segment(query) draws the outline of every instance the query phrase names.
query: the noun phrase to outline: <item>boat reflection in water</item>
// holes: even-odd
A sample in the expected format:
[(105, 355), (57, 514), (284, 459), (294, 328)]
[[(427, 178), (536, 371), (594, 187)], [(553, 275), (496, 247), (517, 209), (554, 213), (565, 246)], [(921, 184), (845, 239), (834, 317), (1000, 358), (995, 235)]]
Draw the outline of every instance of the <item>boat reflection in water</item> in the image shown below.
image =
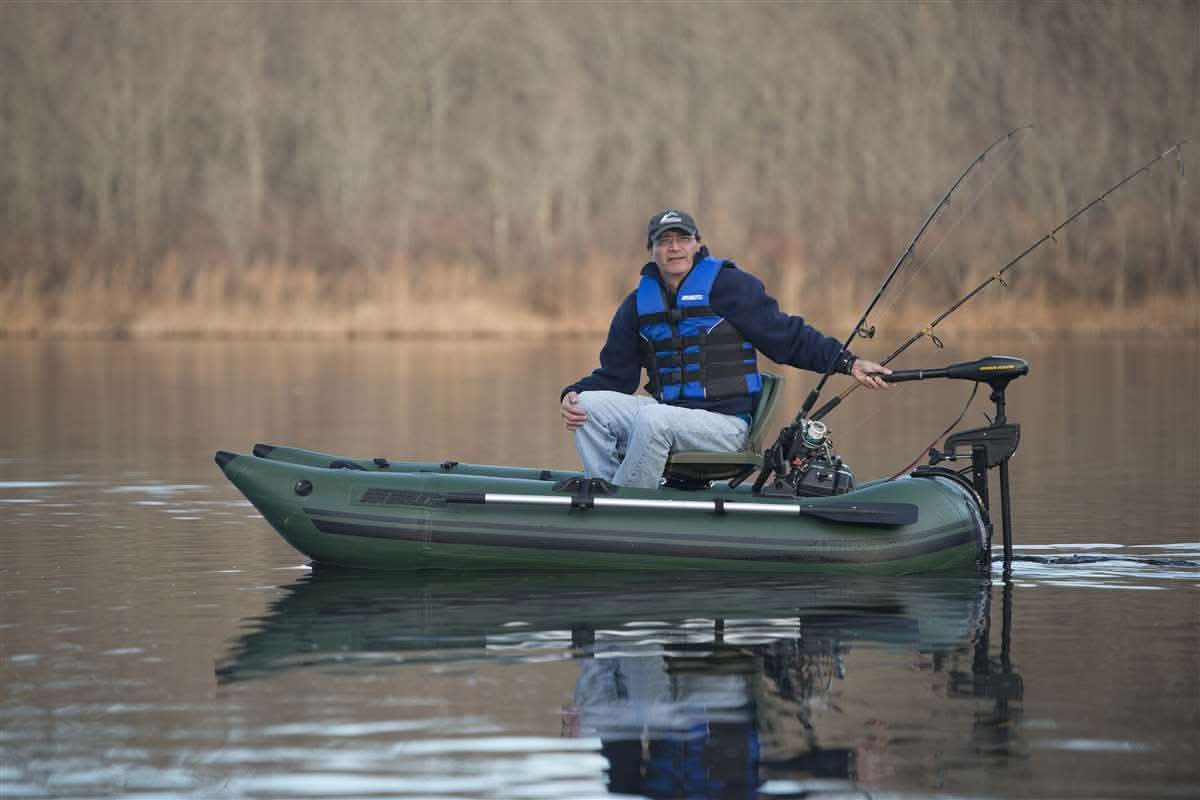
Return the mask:
[[(641, 576), (613, 575), (446, 577), (353, 574), (320, 570), (295, 583), (237, 643), (215, 671), (221, 683), (269, 677), (297, 670), (334, 672), (387, 669), (393, 665), (476, 659), (498, 659), (520, 684), (522, 664), (557, 656), (579, 664), (572, 699), (561, 708), (561, 735), (599, 739), (610, 791), (656, 797), (742, 797), (802, 795), (878, 778), (878, 749), (885, 749), (892, 764), (938, 758), (922, 751), (922, 726), (936, 710), (923, 707), (930, 695), (976, 701), (955, 717), (961, 729), (937, 735), (956, 742), (967, 759), (985, 752), (1004, 759), (1013, 744), (1006, 740), (1023, 691), (1008, 651), (1010, 611), (1006, 593), (1001, 656), (991, 654), (989, 581), (972, 579), (902, 579), (827, 577), (737, 580), (718, 575)], [(928, 764), (891, 768), (891, 783), (915, 788)], [(858, 683), (846, 677), (856, 666), (863, 673)], [(923, 685), (913, 698), (914, 676)], [(896, 738), (918, 741), (894, 747)]]

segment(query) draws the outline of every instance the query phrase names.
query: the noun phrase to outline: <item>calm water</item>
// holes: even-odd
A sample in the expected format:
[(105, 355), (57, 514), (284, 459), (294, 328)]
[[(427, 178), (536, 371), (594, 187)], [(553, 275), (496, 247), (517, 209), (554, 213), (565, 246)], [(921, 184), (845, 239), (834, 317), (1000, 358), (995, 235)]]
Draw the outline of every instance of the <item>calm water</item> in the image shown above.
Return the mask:
[[(590, 367), (598, 343), (263, 342), (0, 342), (0, 797), (598, 797), (614, 792), (661, 797), (1196, 797), (1200, 790), (1200, 350), (1195, 341), (978, 342), (956, 352), (924, 350), (904, 366), (934, 366), (995, 351), (1025, 356), (1034, 372), (1010, 389), (1010, 414), (1024, 429), (1013, 472), (1018, 560), (1013, 583), (966, 580), (729, 580), (723, 576), (371, 577), (311, 571), (219, 475), (211, 452), (268, 441), (363, 456), (575, 467), (573, 448), (557, 420), (557, 389)], [(907, 464), (958, 413), (970, 390), (965, 384), (930, 383), (853, 396), (829, 419), (838, 448), (863, 479)], [(794, 411), (812, 382), (791, 371), (784, 406)], [(979, 397), (965, 424), (983, 424)]]

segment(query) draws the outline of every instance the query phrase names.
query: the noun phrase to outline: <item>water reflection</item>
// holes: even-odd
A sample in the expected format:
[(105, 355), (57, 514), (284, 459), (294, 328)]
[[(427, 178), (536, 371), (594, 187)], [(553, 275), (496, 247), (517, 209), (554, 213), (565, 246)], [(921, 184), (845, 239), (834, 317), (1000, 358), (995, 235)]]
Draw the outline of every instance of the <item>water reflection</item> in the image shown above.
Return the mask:
[(999, 654), (993, 657), (990, 646), (991, 625), (983, 626), (972, 650), (973, 656), (969, 670), (957, 669), (950, 672), (949, 696), (973, 699), (985, 698), (991, 701), (990, 705), (981, 706), (976, 715), (971, 737), (978, 752), (1002, 756), (1016, 754), (1016, 744), (1013, 740), (1021, 716), (1021, 704), (1024, 694), (1024, 680), (1014, 667), (1012, 659), (1012, 583), (1004, 583), (1001, 588), (1001, 622)]
[[(983, 752), (1004, 759), (1021, 753), (1011, 739), (1024, 688), (1011, 657), (1011, 593), (1003, 590), (998, 654), (991, 630), (991, 584), (973, 579), (909, 580), (812, 577), (732, 583), (727, 576), (695, 575), (665, 581), (649, 576), (494, 576), (479, 578), (384, 576), (319, 571), (298, 580), (237, 640), (215, 668), (219, 684), (254, 682), (297, 672), (347, 676), (368, 671), (475, 661), (518, 664), (557, 659), (578, 665), (573, 694), (560, 710), (560, 736), (594, 743), (607, 766), (605, 779), (610, 792), (657, 797), (806, 796), (896, 777), (902, 785), (913, 754), (929, 757), (929, 737), (945, 737), (942, 767), (970, 761)], [(910, 725), (923, 714), (948, 716), (934, 725)]]

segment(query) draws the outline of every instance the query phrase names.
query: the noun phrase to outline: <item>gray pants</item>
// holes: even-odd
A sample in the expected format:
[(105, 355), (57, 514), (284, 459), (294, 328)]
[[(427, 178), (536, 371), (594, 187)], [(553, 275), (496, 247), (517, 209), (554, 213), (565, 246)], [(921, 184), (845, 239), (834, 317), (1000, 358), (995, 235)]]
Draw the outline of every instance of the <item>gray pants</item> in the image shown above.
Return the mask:
[(579, 394), (579, 403), (588, 415), (587, 421), (573, 436), (587, 477), (603, 478), (623, 487), (658, 488), (669, 452), (683, 450), (736, 451), (745, 446), (749, 425), (740, 417), (661, 404), (651, 398), (610, 391), (590, 391)]

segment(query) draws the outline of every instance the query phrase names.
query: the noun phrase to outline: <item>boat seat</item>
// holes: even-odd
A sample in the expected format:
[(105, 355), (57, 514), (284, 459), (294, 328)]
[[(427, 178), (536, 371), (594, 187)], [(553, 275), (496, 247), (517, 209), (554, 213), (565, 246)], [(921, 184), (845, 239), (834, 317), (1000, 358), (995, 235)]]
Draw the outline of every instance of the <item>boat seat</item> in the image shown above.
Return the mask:
[(670, 453), (664, 472), (667, 485), (678, 488), (706, 488), (711, 481), (730, 479), (739, 482), (762, 467), (762, 440), (773, 410), (780, 395), (784, 381), (782, 377), (768, 372), (761, 372), (762, 390), (755, 408), (745, 447), (737, 451), (712, 452), (708, 451), (679, 451)]

